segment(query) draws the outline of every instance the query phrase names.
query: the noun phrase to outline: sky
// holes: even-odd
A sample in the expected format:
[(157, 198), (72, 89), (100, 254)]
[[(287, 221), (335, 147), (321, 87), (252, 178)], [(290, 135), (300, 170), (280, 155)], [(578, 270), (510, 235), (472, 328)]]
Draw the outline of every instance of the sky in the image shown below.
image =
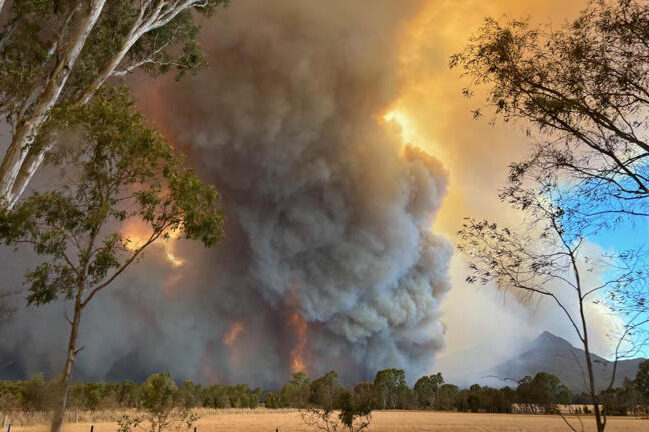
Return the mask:
[[(574, 16), (586, 1), (424, 0), (370, 2), (275, 0), (233, 0), (231, 7), (202, 23), (200, 39), (210, 66), (177, 84), (172, 78), (133, 77), (130, 81), (141, 108), (173, 144), (187, 152), (189, 162), (222, 192), (229, 224), (226, 239), (215, 251), (205, 251), (182, 242), (166, 244), (154, 250), (115, 290), (98, 300), (80, 337), (89, 345), (79, 360), (79, 370), (86, 376), (113, 376), (136, 366), (143, 371), (174, 365), (176, 375), (211, 382), (223, 379), (272, 386), (285, 377), (288, 363), (310, 363), (318, 371), (333, 363), (341, 368), (410, 367), (417, 372), (442, 371), (449, 382), (465, 380), (505, 359), (546, 329), (577, 344), (576, 336), (551, 304), (539, 300), (523, 304), (492, 286), (478, 287), (465, 284), (466, 265), (452, 247), (463, 217), (474, 216), (519, 226), (519, 216), (497, 200), (498, 190), (505, 182), (508, 164), (526, 157), (531, 143), (517, 124), (489, 124), (488, 119), (474, 120), (471, 111), (481, 100), (468, 100), (460, 93), (468, 82), (448, 67), (449, 56), (460, 50), (485, 17), (530, 17), (533, 22), (558, 25)], [(6, 348), (22, 354), (31, 371), (61, 361), (54, 342), (65, 335), (49, 328), (62, 314), (60, 306), (44, 307), (37, 319), (21, 310), (14, 323), (0, 329)], [(641, 228), (637, 225), (589, 238), (588, 249), (594, 252), (626, 246)], [(620, 322), (593, 305), (591, 323), (600, 337), (592, 341), (595, 352), (606, 357), (612, 345), (605, 335)], [(0, 271), (16, 272), (19, 264), (5, 256)], [(103, 346), (91, 345), (92, 335), (101, 335)], [(137, 235), (138, 226), (125, 226), (124, 231)], [(32, 349), (25, 351), (21, 339), (31, 341)], [(253, 363), (264, 357), (264, 371)], [(364, 370), (348, 377), (368, 376)]]
[[(490, 218), (502, 222), (518, 222), (517, 216), (497, 200), (498, 189), (504, 184), (509, 163), (524, 157), (529, 150), (528, 139), (516, 125), (489, 124), (488, 120), (474, 120), (470, 111), (480, 103), (479, 94), (471, 101), (463, 97), (460, 90), (468, 84), (457, 71), (448, 69), (448, 57), (463, 48), (469, 37), (487, 16), (498, 18), (509, 17), (513, 18), (528, 17), (539, 23), (553, 22), (558, 24), (576, 14), (582, 2), (546, 1), (432, 1), (424, 5), (420, 14), (409, 27), (403, 41), (402, 67), (408, 83), (392, 109), (398, 114), (393, 117), (404, 126), (404, 136), (438, 157), (449, 173), (449, 191), (436, 218), (434, 227), (453, 239), (463, 217), (474, 216)], [(465, 284), (466, 269), (460, 257), (455, 255), (451, 266), (452, 288), (442, 304), (447, 333), (447, 346), (438, 367), (450, 368), (443, 360), (446, 355), (452, 362), (472, 351), (483, 351), (482, 361), (496, 362), (512, 351), (512, 345), (534, 337), (547, 327), (546, 311), (536, 305), (523, 305), (490, 287), (479, 288)], [(556, 333), (569, 337), (568, 329), (555, 329)], [(482, 364), (468, 364), (469, 368), (480, 369)]]
[[(431, 1), (425, 5), (404, 36), (401, 61), (407, 84), (387, 117), (402, 125), (404, 138), (434, 154), (449, 172), (449, 191), (435, 220), (434, 228), (453, 239), (464, 216), (485, 218), (517, 227), (520, 223), (518, 215), (497, 199), (498, 190), (505, 182), (509, 163), (524, 158), (530, 151), (531, 138), (522, 133), (522, 124), (489, 123), (489, 115), (474, 121), (471, 111), (480, 105), (480, 89), (472, 99), (461, 97), (461, 91), (468, 83), (457, 70), (449, 70), (447, 61), (450, 55), (461, 50), (471, 34), (487, 16), (499, 19), (529, 18), (532, 23), (549, 24), (555, 28), (576, 16), (585, 3), (581, 1)], [(455, 254), (451, 266), (452, 288), (442, 303), (443, 319), (446, 326), (447, 345), (434, 366), (451, 375), (456, 375), (458, 361), (469, 371), (483, 370), (484, 363), (495, 364), (544, 330), (552, 331), (575, 344), (579, 342), (571, 328), (564, 326), (565, 320), (546, 302), (519, 303), (516, 299), (489, 286), (479, 288), (465, 283), (466, 269), (461, 256)], [(630, 247), (640, 232), (646, 233), (646, 222), (626, 222), (614, 231), (601, 232), (588, 238), (589, 247), (594, 251)], [(592, 306), (593, 325), (599, 337), (594, 342), (594, 351), (607, 358), (611, 353), (610, 332), (621, 324), (619, 320), (603, 309)]]

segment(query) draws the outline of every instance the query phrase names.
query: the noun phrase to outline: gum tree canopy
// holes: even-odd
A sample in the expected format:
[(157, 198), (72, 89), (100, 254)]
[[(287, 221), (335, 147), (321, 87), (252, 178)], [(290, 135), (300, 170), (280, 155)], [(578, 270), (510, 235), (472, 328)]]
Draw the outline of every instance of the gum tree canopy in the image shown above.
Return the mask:
[(0, 204), (10, 208), (14, 206), (43, 160), (48, 149), (37, 144), (41, 129), (54, 108), (68, 104), (87, 104), (109, 78), (123, 76), (137, 69), (156, 75), (175, 69), (179, 76), (194, 71), (204, 62), (195, 39), (198, 31), (193, 13), (210, 14), (219, 6), (227, 4), (226, 0), (15, 0), (4, 7), (0, 0), (0, 112), (12, 129), (11, 140), (0, 164)]
[[(77, 340), (82, 314), (93, 297), (113, 283), (131, 265), (135, 263), (149, 245), (169, 237), (171, 233), (179, 233), (186, 239), (201, 241), (205, 246), (213, 246), (223, 235), (223, 220), (219, 208), (219, 197), (213, 187), (205, 185), (192, 171), (184, 167), (181, 159), (154, 129), (147, 127), (140, 115), (134, 112), (132, 101), (126, 90), (101, 91), (89, 104), (69, 106), (54, 109), (39, 135), (39, 140), (48, 140), (56, 150), (49, 153), (47, 160), (61, 169), (61, 176), (51, 182), (50, 190), (34, 192), (11, 209), (0, 209), (0, 238), (10, 246), (29, 245), (42, 261), (27, 273), (25, 283), (28, 289), (27, 304), (39, 306), (63, 298), (73, 302), (73, 315), (67, 318), (70, 328), (66, 362), (62, 377), (61, 398), (53, 419), (52, 432), (60, 432), (73, 364), (78, 351)], [(134, 242), (120, 231), (126, 222), (140, 225), (139, 242)]]

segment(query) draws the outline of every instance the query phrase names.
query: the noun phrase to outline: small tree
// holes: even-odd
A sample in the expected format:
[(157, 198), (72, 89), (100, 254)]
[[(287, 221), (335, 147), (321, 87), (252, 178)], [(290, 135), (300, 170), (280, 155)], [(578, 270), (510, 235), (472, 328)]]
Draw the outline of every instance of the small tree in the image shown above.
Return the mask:
[(148, 424), (148, 432), (162, 432), (170, 428), (179, 429), (190, 429), (192, 425), (198, 418), (192, 411), (183, 406), (183, 402), (180, 392), (169, 373), (155, 374), (148, 377), (141, 387), (141, 407), (146, 412), (146, 416), (132, 418), (125, 414), (119, 422), (119, 432), (131, 432), (142, 425), (144, 420)]
[[(538, 295), (547, 298), (555, 304), (571, 326), (583, 346), (586, 368), (584, 377), (593, 405), (598, 432), (604, 431), (606, 423), (606, 415), (597, 396), (600, 383), (596, 383), (590, 342), (591, 338), (586, 305), (592, 301), (608, 307), (627, 320), (616, 347), (610, 381), (600, 384), (610, 389), (614, 383), (618, 359), (633, 355), (636, 351), (633, 338), (635, 330), (647, 323), (647, 307), (642, 283), (646, 278), (645, 272), (638, 268), (638, 257), (633, 251), (597, 256), (588, 256), (582, 249), (584, 239), (571, 223), (563, 209), (555, 204), (561, 199), (554, 200), (549, 190), (544, 197), (532, 192), (518, 189), (516, 194), (508, 197), (526, 215), (530, 225), (522, 235), (511, 229), (483, 220), (467, 219), (458, 234), (459, 248), (469, 259), (469, 283), (495, 283), (499, 288), (513, 290), (528, 299)], [(585, 276), (596, 268), (612, 270), (602, 275), (604, 282), (592, 284)]]
[(179, 390), (179, 395), (178, 396), (180, 405), (188, 410), (197, 406), (202, 402), (200, 399), (203, 390), (201, 385), (193, 382), (189, 380), (184, 380)]
[(438, 400), (435, 408), (442, 410), (450, 410), (454, 408), (455, 400), (459, 392), (459, 388), (455, 385), (449, 384), (443, 384), (440, 388)]
[(377, 372), (374, 382), (374, 389), (377, 401), (376, 406), (382, 409), (393, 409), (398, 408), (400, 403), (405, 397), (409, 390), (405, 378), (405, 374), (403, 370), (397, 369), (386, 369)]
[(342, 390), (339, 380), (338, 375), (335, 371), (329, 371), (323, 376), (313, 381), (310, 386), (311, 394), (311, 402), (316, 405), (328, 409), (332, 410), (339, 399), (340, 393)]
[(225, 408), (227, 404), (228, 400), (227, 390), (226, 386), (219, 384), (215, 384), (204, 389), (203, 394), (203, 406), (214, 408)]
[(281, 399), (281, 397), (279, 393), (268, 393), (266, 396), (264, 403), (264, 407), (271, 409), (276, 409), (283, 408), (285, 405)]
[(645, 401), (649, 401), (649, 360), (644, 360), (639, 366), (639, 368), (633, 383), (638, 391), (645, 400)]
[(544, 372), (538, 372), (529, 383), (529, 402), (542, 407), (545, 413), (553, 413), (557, 412), (556, 404), (570, 404), (572, 396), (566, 386), (561, 383), (558, 377), (552, 374)]
[(440, 386), (444, 384), (444, 380), (440, 372), (434, 375), (426, 376), (421, 377), (415, 384), (413, 389), (418, 401), (419, 405), (425, 407), (435, 407), (439, 398), (439, 394)]
[(310, 385), (311, 381), (307, 373), (302, 371), (293, 374), (290, 381), (283, 386), (281, 393), (281, 397), (282, 401), (291, 407), (302, 408), (306, 407), (310, 398), (311, 392)]
[(51, 406), (51, 402), (49, 396), (48, 386), (41, 373), (39, 373), (30, 378), (28, 381), (24, 382), (20, 392), (21, 409), (27, 411), (43, 411), (49, 409)]
[(331, 408), (308, 407), (300, 412), (303, 422), (308, 426), (316, 431), (327, 432), (336, 432), (346, 430), (349, 432), (359, 432), (368, 428), (370, 424), (372, 407), (372, 401), (367, 398), (359, 398), (357, 394), (344, 390), (339, 395), (336, 406), (339, 410), (338, 414)]
[[(113, 284), (126, 269), (137, 261), (151, 244), (169, 238), (169, 233), (180, 232), (188, 239), (197, 239), (207, 246), (213, 246), (222, 236), (222, 217), (218, 210), (218, 195), (212, 187), (206, 186), (192, 171), (182, 167), (182, 161), (156, 131), (146, 126), (141, 116), (133, 112), (133, 103), (125, 90), (116, 90), (102, 94), (89, 105), (77, 105), (54, 112), (43, 138), (57, 142), (57, 152), (50, 155), (50, 163), (67, 167), (67, 175), (50, 191), (34, 193), (12, 210), (0, 210), (0, 237), (9, 245), (30, 244), (43, 261), (27, 273), (25, 282), (28, 287), (27, 305), (44, 305), (62, 297), (73, 302), (72, 317), (66, 315), (70, 328), (66, 362), (61, 381), (61, 397), (53, 419), (52, 432), (59, 432), (66, 407), (66, 399), (74, 362), (79, 350), (77, 342), (83, 312), (92, 299), (100, 292)], [(142, 226), (142, 241), (134, 241), (120, 233), (121, 224), (127, 221), (138, 221)], [(72, 136), (76, 138), (71, 145), (63, 146)]]

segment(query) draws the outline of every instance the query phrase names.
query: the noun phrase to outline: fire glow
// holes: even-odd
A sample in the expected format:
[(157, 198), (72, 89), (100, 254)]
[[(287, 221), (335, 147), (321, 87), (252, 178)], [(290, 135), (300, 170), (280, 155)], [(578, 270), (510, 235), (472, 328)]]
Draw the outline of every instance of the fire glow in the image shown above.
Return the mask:
[(245, 327), (243, 322), (239, 320), (233, 322), (223, 335), (222, 341), (226, 346), (232, 347)]
[[(148, 241), (149, 232), (140, 224), (131, 223), (124, 227), (122, 233), (125, 239), (125, 247), (130, 251), (134, 251), (140, 248)], [(180, 231), (168, 231), (162, 240), (154, 243), (153, 246), (156, 246), (162, 249), (165, 260), (174, 267), (179, 267), (184, 264), (184, 260), (178, 257), (175, 251), (175, 245), (174, 240), (178, 239), (180, 235)]]
[(383, 120), (388, 123), (395, 123), (399, 128), (401, 136), (401, 140), (404, 145), (410, 145), (418, 147), (425, 151), (427, 146), (425, 145), (421, 135), (417, 132), (416, 127), (408, 115), (402, 110), (398, 109), (394, 109), (383, 116)]
[(293, 373), (307, 370), (306, 360), (305, 360), (308, 343), (307, 332), (307, 323), (299, 312), (293, 312), (289, 318), (289, 326), (295, 331), (296, 339), (296, 344), (293, 348), (290, 353), (291, 370)]

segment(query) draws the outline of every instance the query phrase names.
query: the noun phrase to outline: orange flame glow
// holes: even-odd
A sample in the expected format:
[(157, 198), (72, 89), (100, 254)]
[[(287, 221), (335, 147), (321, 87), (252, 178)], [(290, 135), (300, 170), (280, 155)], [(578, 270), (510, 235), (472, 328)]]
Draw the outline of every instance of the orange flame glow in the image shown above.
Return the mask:
[(224, 334), (222, 340), (224, 344), (230, 347), (234, 344), (241, 333), (245, 327), (244, 323), (240, 320), (236, 320), (231, 324)]
[(416, 147), (428, 153), (436, 149), (431, 140), (426, 138), (419, 130), (417, 125), (408, 114), (406, 111), (399, 108), (395, 108), (382, 116), (383, 121), (390, 124), (398, 126), (402, 144), (404, 145)]
[[(125, 239), (125, 246), (129, 251), (134, 251), (143, 246), (148, 240), (149, 232), (143, 223), (130, 222), (123, 227), (122, 233)], [(175, 244), (174, 240), (178, 239), (180, 235), (180, 231), (168, 231), (163, 239), (154, 243), (154, 246), (162, 248), (165, 260), (175, 267), (183, 266), (184, 261), (175, 254)]]
[(298, 312), (294, 312), (289, 318), (289, 324), (294, 330), (297, 337), (297, 343), (290, 352), (291, 370), (293, 373), (307, 370), (306, 357), (306, 353), (308, 345), (307, 330), (307, 324), (303, 317)]

